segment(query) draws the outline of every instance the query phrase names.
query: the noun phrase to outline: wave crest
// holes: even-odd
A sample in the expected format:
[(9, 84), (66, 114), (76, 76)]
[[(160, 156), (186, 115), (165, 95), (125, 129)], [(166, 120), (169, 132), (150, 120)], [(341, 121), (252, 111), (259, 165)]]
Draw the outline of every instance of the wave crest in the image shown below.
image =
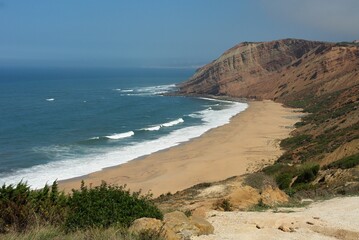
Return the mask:
[(161, 126), (165, 127), (169, 127), (174, 126), (178, 124), (182, 123), (185, 121), (181, 118), (178, 119), (173, 121), (171, 121), (167, 123), (162, 124)]
[(104, 136), (107, 138), (112, 140), (116, 140), (130, 137), (134, 135), (135, 133), (133, 131), (129, 131), (129, 132), (122, 133), (110, 135), (108, 136)]

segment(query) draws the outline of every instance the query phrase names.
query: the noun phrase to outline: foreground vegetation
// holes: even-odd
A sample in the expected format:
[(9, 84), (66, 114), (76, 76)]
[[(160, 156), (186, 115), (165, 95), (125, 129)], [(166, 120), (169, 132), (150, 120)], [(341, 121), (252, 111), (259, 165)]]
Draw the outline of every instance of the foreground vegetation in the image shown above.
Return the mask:
[(0, 239), (5, 240), (46, 240), (50, 239), (63, 240), (102, 240), (106, 239), (117, 240), (164, 240), (164, 239), (159, 232), (151, 231), (144, 231), (138, 234), (134, 234), (129, 232), (126, 228), (117, 227), (101, 228), (92, 228), (85, 230), (79, 230), (72, 232), (65, 232), (62, 228), (50, 226), (41, 226), (36, 228), (32, 228), (22, 233), (12, 232), (5, 234), (0, 235)]
[(80, 190), (72, 190), (72, 194), (66, 195), (58, 190), (57, 182), (55, 181), (51, 187), (47, 186), (39, 190), (31, 190), (27, 184), (21, 182), (16, 185), (3, 185), (0, 191), (0, 235), (0, 239), (49, 239), (53, 238), (62, 239), (101, 239), (101, 236), (109, 236), (109, 239), (161, 239), (157, 233), (146, 232), (135, 235), (128, 233), (127, 229), (135, 219), (146, 217), (161, 219), (163, 216), (161, 212), (153, 203), (149, 194), (143, 195), (139, 192), (132, 193), (123, 186), (114, 186), (103, 183), (99, 186), (94, 188), (88, 188), (82, 183)]

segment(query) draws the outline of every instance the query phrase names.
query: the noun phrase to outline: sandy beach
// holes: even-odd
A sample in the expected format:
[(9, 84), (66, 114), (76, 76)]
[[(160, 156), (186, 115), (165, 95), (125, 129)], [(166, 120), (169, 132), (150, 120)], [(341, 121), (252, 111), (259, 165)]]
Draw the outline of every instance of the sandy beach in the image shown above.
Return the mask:
[(126, 184), (132, 190), (142, 189), (143, 193), (150, 191), (156, 196), (169, 192), (173, 193), (199, 183), (223, 180), (229, 177), (255, 171), (264, 165), (272, 163), (282, 152), (279, 147), (279, 140), (288, 137), (294, 123), (298, 121), (302, 114), (289, 108), (284, 108), (281, 104), (270, 101), (256, 101), (249, 103), (249, 107), (243, 112), (232, 118), (230, 123), (209, 131), (200, 137), (174, 147), (129, 162), (121, 165), (109, 168), (78, 178), (66, 180), (59, 183), (60, 188), (69, 191), (73, 188), (78, 188), (82, 179), (89, 185), (95, 186), (100, 184), (103, 179), (108, 183), (121, 185)]

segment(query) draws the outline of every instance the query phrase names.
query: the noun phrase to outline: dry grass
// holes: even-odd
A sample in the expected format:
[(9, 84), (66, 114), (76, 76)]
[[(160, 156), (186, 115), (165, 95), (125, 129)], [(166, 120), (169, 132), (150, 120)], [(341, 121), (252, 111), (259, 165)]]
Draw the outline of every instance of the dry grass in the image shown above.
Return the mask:
[(48, 226), (46, 227), (35, 228), (23, 233), (9, 233), (2, 235), (0, 235), (0, 239), (5, 240), (46, 240), (50, 239), (63, 240), (101, 240), (105, 239), (110, 240), (164, 240), (160, 237), (158, 237), (159, 234), (148, 232), (144, 232), (137, 235), (129, 233), (126, 229), (119, 227), (111, 227), (107, 229), (96, 228), (68, 233), (66, 233), (59, 228)]

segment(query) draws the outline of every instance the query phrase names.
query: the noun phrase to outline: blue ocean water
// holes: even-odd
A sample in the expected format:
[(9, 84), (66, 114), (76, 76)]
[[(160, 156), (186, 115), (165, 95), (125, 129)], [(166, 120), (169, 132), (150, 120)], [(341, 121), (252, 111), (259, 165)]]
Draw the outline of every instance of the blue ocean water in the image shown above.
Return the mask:
[(247, 104), (201, 98), (164, 96), (160, 94), (175, 90), (175, 84), (184, 81), (193, 74), (193, 69), (39, 69), (11, 68), (9, 69), (0, 69), (0, 184), (10, 184), (25, 180), (34, 188), (42, 187), (46, 182), (50, 183), (56, 179), (60, 180), (80, 176), (128, 161), (178, 144), (199, 136), (210, 129), (228, 123), (230, 118), (246, 108)]

